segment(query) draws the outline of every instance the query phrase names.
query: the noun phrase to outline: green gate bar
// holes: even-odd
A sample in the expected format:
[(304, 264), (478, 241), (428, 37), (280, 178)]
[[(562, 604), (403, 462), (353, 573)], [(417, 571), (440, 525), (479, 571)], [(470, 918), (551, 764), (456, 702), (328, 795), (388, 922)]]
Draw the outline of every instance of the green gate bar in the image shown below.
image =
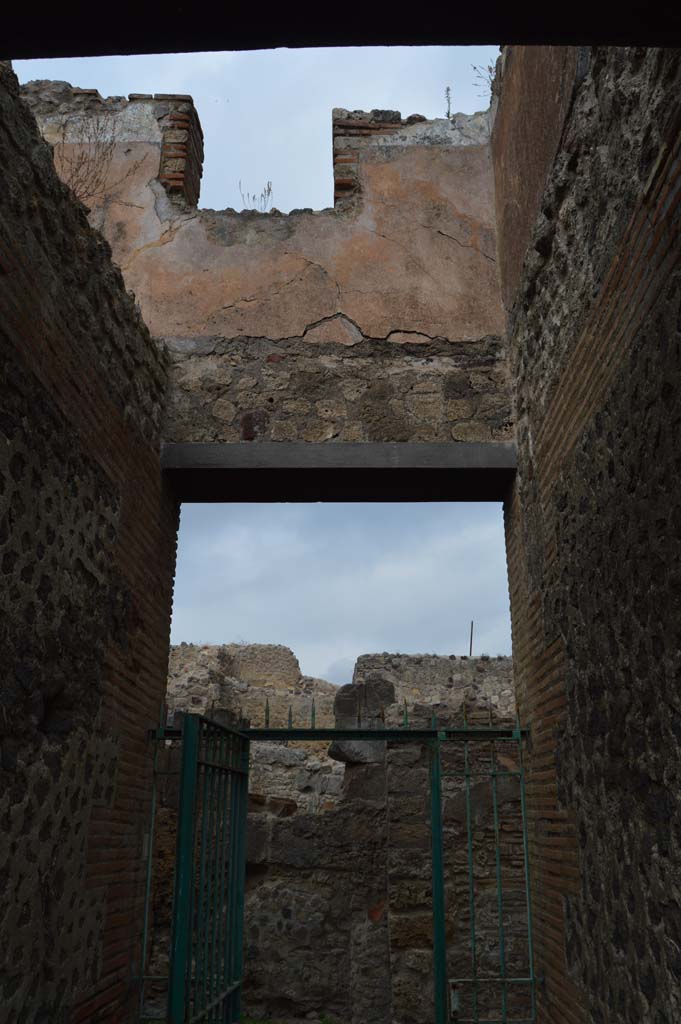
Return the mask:
[[(464, 786), (467, 857), (468, 864), (469, 938), (472, 971), (468, 977), (448, 978), (450, 1019), (458, 1024), (536, 1024), (536, 993), (532, 935), (530, 882), (522, 743), (529, 730), (521, 728), (517, 719), (515, 729), (498, 730), (487, 726), (486, 737), (480, 728), (469, 728), (464, 707), (465, 737), (463, 741), (464, 771), (448, 770), (441, 772), (441, 777), (462, 779)], [(528, 973), (517, 976), (509, 975), (506, 960), (506, 936), (503, 916), (504, 908), (503, 880), (501, 866), (501, 841), (497, 782), (498, 778), (514, 778), (518, 780), (520, 793), (520, 808), (523, 848), (523, 869), (526, 904)], [(473, 802), (471, 783), (474, 779), (490, 781), (491, 790), (495, 852), (495, 874), (499, 945), (499, 975), (495, 976), (480, 972), (476, 926), (475, 875), (473, 853)], [(529, 1013), (521, 1017), (509, 1017), (508, 994), (509, 986), (527, 986), (529, 990)], [(501, 986), (501, 1016), (481, 1017), (480, 994), (490, 985)], [(496, 741), (518, 742), (518, 770), (508, 769), (499, 770), (495, 745)], [(485, 740), (490, 740), (490, 767), (476, 767), (470, 757), (469, 740)], [(472, 1001), (472, 1016), (460, 1016), (460, 988), (463, 984), (468, 987)]]
[(531, 898), (526, 808), (525, 780), (523, 766), (522, 738), (519, 720), (517, 720), (516, 727), (518, 743), (518, 755), (520, 790), (522, 823), (523, 827), (523, 845), (527, 924), (528, 950), (531, 1002), (531, 1019), (533, 1023), (536, 1019), (536, 992), (533, 947)]
[(178, 823), (176, 855), (176, 878), (172, 920), (170, 970), (168, 1000), (168, 1024), (185, 1024), (189, 994), (188, 981), (191, 969), (193, 896), (194, 892), (194, 844), (196, 820), (196, 803), (199, 745), (199, 718), (186, 715), (182, 735), (182, 751), (180, 797), (180, 811)]
[[(464, 744), (464, 762), (465, 804), (467, 839), (468, 888), (469, 896), (469, 920), (471, 957), (473, 981), (473, 1009), (474, 1021), (478, 1020), (478, 1009), (477, 1005), (478, 993), (476, 936), (475, 927), (475, 900), (474, 877), (472, 820), (470, 773), (468, 740)], [(466, 722), (466, 709), (464, 704), (464, 722)]]
[(167, 1012), (167, 1024), (232, 1024), (239, 1020), (243, 930), (243, 896), (245, 885), (245, 843), (248, 779), (248, 740), (243, 734), (196, 715), (184, 714), (182, 730), (159, 730), (158, 739), (182, 739), (181, 774)]
[(448, 1018), (447, 993), (445, 906), (443, 863), (442, 804), (440, 739), (430, 742), (431, 851), (432, 855), (433, 944), (434, 975), (435, 1024), (446, 1024)]
[(497, 904), (499, 939), (499, 956), (502, 996), (502, 1024), (506, 1024), (508, 1019), (507, 1008), (507, 995), (505, 949), (505, 936), (503, 918), (503, 895), (501, 869), (500, 835), (496, 769), (496, 753), (494, 741), (491, 741), (491, 767), (490, 771), (493, 806), (493, 821), (495, 841), (495, 862), (497, 897)]

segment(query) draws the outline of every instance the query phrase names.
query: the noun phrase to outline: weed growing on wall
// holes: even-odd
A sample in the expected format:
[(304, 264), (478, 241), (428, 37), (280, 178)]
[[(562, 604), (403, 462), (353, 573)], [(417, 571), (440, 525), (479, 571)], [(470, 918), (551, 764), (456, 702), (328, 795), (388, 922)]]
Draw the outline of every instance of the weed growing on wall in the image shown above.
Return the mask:
[(239, 180), (238, 186), (244, 209), (253, 209), (265, 214), (271, 206), (273, 190), (271, 181), (267, 181), (259, 195), (247, 191), (244, 193), (241, 180)]
[(103, 199), (105, 195), (110, 198), (115, 198), (116, 193), (141, 165), (144, 158), (135, 161), (117, 178), (112, 180), (110, 174), (115, 151), (119, 141), (115, 117), (108, 113), (84, 118), (73, 115), (65, 118), (61, 126), (59, 140), (54, 146), (53, 152), (55, 167), (61, 179), (67, 184), (78, 200), (87, 206), (90, 202)]

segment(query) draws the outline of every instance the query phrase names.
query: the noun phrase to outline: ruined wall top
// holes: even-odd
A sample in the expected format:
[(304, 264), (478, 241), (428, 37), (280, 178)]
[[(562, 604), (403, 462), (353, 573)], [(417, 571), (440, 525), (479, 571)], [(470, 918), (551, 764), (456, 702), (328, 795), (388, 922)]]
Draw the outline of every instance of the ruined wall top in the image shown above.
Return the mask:
[(177, 711), (190, 711), (206, 715), (214, 709), (228, 714), (234, 720), (244, 718), (254, 726), (264, 726), (265, 701), (269, 702), (270, 723), (273, 728), (286, 726), (290, 707), (297, 724), (309, 724), (312, 700), (315, 700), (318, 726), (333, 725), (333, 700), (338, 688), (328, 681), (303, 675), (297, 657), (289, 648), (282, 645), (233, 643), (220, 645), (182, 643), (171, 648), (169, 667), (167, 702), (169, 718)]
[(309, 726), (312, 699), (316, 706), (317, 727), (354, 726), (359, 716), (367, 727), (380, 716), (386, 725), (401, 726), (405, 703), (411, 714), (424, 717), (427, 725), (434, 712), (444, 724), (462, 714), (464, 703), (471, 709), (490, 711), (496, 720), (511, 720), (516, 716), (511, 657), (461, 657), (453, 655), (376, 653), (358, 656), (350, 685), (337, 686), (325, 680), (303, 675), (296, 654), (283, 645), (249, 644), (200, 645), (183, 643), (171, 648), (168, 688), (168, 707), (171, 717), (175, 710), (209, 713), (213, 710), (228, 711), (235, 717), (247, 718), (254, 727), (263, 727), (265, 702), (269, 702), (270, 725), (274, 728), (286, 727), (290, 707), (294, 726)]
[(460, 146), (488, 144), (489, 139), (489, 121), (487, 111), (471, 115), (457, 114), (450, 118), (428, 120), (422, 114), (413, 114), (403, 119), (400, 112), (391, 110), (349, 111), (343, 108), (334, 108), (332, 114), (334, 178), (334, 203), (356, 195), (360, 189), (359, 161), (361, 152), (367, 147), (403, 147), (417, 145)]
[(201, 129), (191, 99), (184, 95), (132, 95), (103, 100), (96, 91), (76, 90), (63, 83), (31, 83), (23, 89), (55, 151), (57, 165), (78, 162), (89, 135), (104, 123), (114, 141), (105, 185), (87, 202), (91, 222), (104, 234), (153, 334), (168, 346), (173, 368), (163, 440), (176, 443), (261, 441), (348, 442), (507, 442), (512, 436), (512, 412), (503, 341), (504, 319), (497, 273), (493, 186), (487, 112), (433, 120), (386, 110), (332, 112), (335, 206), (324, 210), (269, 211), (197, 209), (202, 153)]
[(192, 97), (184, 94), (153, 94), (131, 93), (127, 98), (123, 96), (102, 97), (97, 89), (82, 89), (61, 81), (37, 80), (21, 86), (21, 97), (28, 103), (39, 123), (43, 136), (51, 143), (69, 146), (118, 145), (132, 142), (150, 144), (159, 147), (158, 179), (171, 197), (179, 198), (191, 207), (198, 203), (204, 158), (202, 130)]
[[(45, 138), (53, 144), (76, 145), (93, 142), (93, 123), (116, 143), (141, 142), (156, 144), (162, 148), (158, 177), (170, 195), (193, 207), (198, 204), (203, 162), (203, 131), (191, 95), (171, 93), (131, 93), (127, 96), (102, 97), (97, 89), (83, 89), (63, 81), (35, 80), (21, 86), (22, 97), (30, 106)], [(361, 153), (369, 147), (452, 146), (486, 145), (489, 141), (489, 113), (461, 114), (429, 120), (419, 113), (403, 118), (399, 111), (374, 109), (369, 111), (334, 108), (332, 114), (334, 185), (334, 203), (356, 197), (360, 191), (359, 165)]]

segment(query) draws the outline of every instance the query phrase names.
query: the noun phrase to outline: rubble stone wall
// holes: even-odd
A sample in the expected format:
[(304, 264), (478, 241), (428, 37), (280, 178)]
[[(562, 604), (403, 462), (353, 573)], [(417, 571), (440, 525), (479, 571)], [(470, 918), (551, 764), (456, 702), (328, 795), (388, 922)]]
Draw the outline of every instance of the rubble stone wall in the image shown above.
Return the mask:
[[(537, 972), (546, 980), (539, 993), (539, 1022), (671, 1022), (681, 1015), (681, 895), (677, 868), (681, 835), (678, 679), (681, 542), (678, 467), (680, 337), (679, 216), (681, 59), (675, 50), (595, 48), (576, 72), (568, 103), (558, 103), (562, 123), (555, 158), (547, 162), (519, 287), (510, 308), (509, 342), (515, 383), (519, 470), (506, 512), (515, 678), (521, 714), (533, 727), (528, 781)], [(499, 124), (509, 115), (504, 134), (539, 135), (544, 114), (531, 109), (539, 65), (549, 97), (564, 83), (565, 55), (548, 47), (539, 61), (531, 48), (513, 48), (501, 85)], [(509, 152), (495, 151), (495, 165), (508, 202), (521, 201), (522, 162), (508, 175)], [(514, 119), (513, 110), (523, 110), (522, 126)]]
[[(426, 744), (370, 743), (336, 743), (330, 752), (347, 760), (356, 778), (347, 781), (358, 792), (383, 786), (385, 805), (385, 870), (383, 898), (387, 920), (385, 955), (390, 968), (391, 988), (387, 1019), (402, 1024), (418, 1024), (434, 1016), (432, 927), (430, 750)], [(515, 724), (515, 706), (510, 658), (388, 654), (361, 655), (356, 664), (352, 684), (339, 690), (336, 702), (337, 723), (345, 726), (357, 719), (394, 728), (403, 724), (406, 705), (410, 728), (430, 727), (434, 716), (440, 726)], [(448, 978), (471, 978), (472, 971), (464, 752), (461, 743), (442, 744), (442, 817)], [(499, 927), (497, 898), (493, 793), (488, 774), (492, 766), (490, 745), (470, 745), (468, 754), (471, 777), (471, 828), (478, 970), (487, 977), (499, 975)], [(527, 977), (528, 956), (520, 791), (517, 778), (499, 777), (496, 786), (506, 954), (510, 973)], [(491, 1018), (501, 1017), (501, 992), (498, 984), (479, 987), (477, 1010)], [(517, 745), (498, 744), (495, 754), (497, 770), (517, 770)], [(524, 990), (509, 991), (507, 1009), (521, 1019), (529, 1014), (529, 992)], [(465, 982), (459, 986), (460, 1014), (473, 1015), (473, 987)]]
[(19, 1024), (131, 1020), (135, 1009), (144, 899), (143, 848), (150, 816), (151, 760), (147, 731), (158, 721), (166, 674), (176, 530), (176, 504), (163, 490), (159, 462), (160, 425), (169, 371), (110, 259), (110, 250), (56, 176), (52, 159), (8, 65), (0, 62), (0, 352), (3, 397), (0, 418), (0, 633), (4, 667), (0, 698), (0, 1018)]
[(198, 209), (188, 174), (195, 182), (200, 153), (200, 129), (189, 97), (139, 96), (107, 99), (58, 83), (37, 82), (23, 89), (62, 162), (83, 150), (82, 138), (103, 115), (114, 120), (116, 140), (105, 193), (90, 200), (92, 222), (102, 230), (152, 332), (166, 342), (172, 361), (170, 398), (163, 439), (176, 442), (291, 441), (467, 441), (512, 439), (510, 397), (503, 336), (504, 322), (497, 271), (493, 188), (487, 113), (430, 121), (389, 111), (334, 111), (334, 158), (338, 199), (333, 209), (269, 212)]

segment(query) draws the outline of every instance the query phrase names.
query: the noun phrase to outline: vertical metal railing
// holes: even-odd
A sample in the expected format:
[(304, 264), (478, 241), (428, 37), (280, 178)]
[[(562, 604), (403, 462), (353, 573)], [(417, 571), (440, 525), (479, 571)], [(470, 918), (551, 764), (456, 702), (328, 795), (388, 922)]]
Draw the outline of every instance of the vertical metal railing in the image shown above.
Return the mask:
[[(501, 982), (501, 1000), (502, 1020), (505, 1024), (508, 1018), (508, 1008), (506, 974), (506, 962), (505, 935), (503, 915), (503, 892), (501, 862), (501, 855), (497, 782), (496, 748), (494, 740), (490, 742), (490, 774), (493, 808), (493, 822), (495, 846), (495, 865), (499, 943), (499, 966)], [(492, 726), (492, 715), (490, 706), (489, 715), (489, 725)]]
[(433, 912), (433, 945), (435, 1024), (446, 1024), (448, 1018), (447, 997), (447, 968), (445, 906), (443, 858), (442, 807), (440, 739), (436, 739), (430, 743), (430, 780), (431, 826), (432, 888)]
[(523, 762), (522, 737), (519, 719), (517, 723), (518, 745), (519, 779), (522, 821), (523, 825), (523, 856), (525, 883), (528, 951), (531, 1005), (531, 1020), (536, 1021), (536, 981), (535, 977), (532, 929), (532, 915), (529, 858), (525, 781)]
[[(536, 1020), (536, 1002), (526, 809), (522, 753), (523, 733), (518, 723), (503, 736), (493, 727), (491, 712), (488, 717), (489, 738), (485, 744), (485, 729), (470, 726), (464, 705), (464, 728), (457, 738), (461, 740), (463, 770), (449, 770), (441, 765), (441, 738), (455, 744), (448, 736), (450, 729), (438, 733), (438, 742), (431, 745), (431, 824), (433, 903), (433, 939), (436, 1024), (448, 1019), (459, 1024), (533, 1024)], [(457, 931), (457, 922), (447, 927), (444, 860), (438, 844), (448, 843), (446, 821), (442, 815), (443, 783), (448, 779), (457, 780), (458, 792), (463, 791), (467, 893), (468, 939), (470, 973), (448, 979), (444, 1012), (441, 990), (443, 972), (447, 971), (448, 950), (442, 935)], [(519, 844), (522, 835), (522, 869), (515, 863), (510, 896), (514, 908), (522, 887), (525, 905), (525, 927), (513, 920), (511, 934), (516, 944), (513, 962), (517, 968), (520, 948), (525, 945), (527, 970), (510, 970), (508, 957), (509, 923), (506, 917), (506, 894), (504, 878), (504, 845), (501, 810), (509, 796), (501, 797), (498, 785), (500, 779), (514, 779), (518, 785), (519, 806), (510, 821), (506, 810), (504, 827)], [(490, 880), (495, 889), (498, 971), (490, 970), (489, 911), (485, 915), (485, 942), (480, 947), (482, 923), (476, 918), (479, 885), (488, 886)], [(476, 836), (493, 850), (493, 873), (487, 883), (476, 875), (475, 844)], [(491, 808), (491, 832), (485, 837), (475, 805), (479, 787), (489, 785)], [(497, 743), (517, 744), (517, 769), (499, 763)], [(506, 842), (506, 856), (510, 857), (513, 842)]]
[[(147, 976), (147, 966), (149, 946), (152, 887), (154, 856), (154, 843), (156, 819), (158, 777), (158, 759), (159, 747), (158, 742), (154, 742), (154, 750), (152, 768), (152, 789), (149, 828), (146, 841), (145, 893), (144, 908), (143, 929), (140, 961), (141, 965), (138, 1010), (139, 1017), (143, 1017), (145, 1005)], [(162, 705), (160, 726), (158, 732), (162, 734), (165, 714), (165, 705)], [(152, 731), (151, 736), (153, 740), (157, 740), (157, 733)]]
[[(534, 1024), (536, 1019), (528, 846), (522, 749), (523, 729), (492, 725), (491, 714), (487, 726), (470, 725), (465, 707), (463, 728), (439, 728), (434, 716), (428, 729), (411, 727), (406, 701), (400, 728), (386, 728), (383, 713), (379, 716), (381, 737), (387, 743), (424, 742), (429, 752), (430, 780), (433, 927), (434, 1024)], [(167, 1024), (233, 1024), (240, 1019), (242, 975), (249, 740), (322, 739), (376, 739), (376, 722), (363, 726), (359, 715), (356, 729), (317, 729), (314, 701), (309, 705), (309, 723), (293, 726), (293, 707), (288, 708), (286, 729), (269, 729), (269, 701), (265, 708), (265, 729), (230, 730), (200, 716), (184, 715), (182, 731), (159, 728), (156, 739), (182, 739), (167, 1015)], [(459, 832), (468, 888), (459, 920), (467, 923), (470, 970), (465, 976), (449, 977), (447, 943), (459, 924), (447, 918), (445, 857), (452, 836), (443, 809), (453, 792), (463, 799), (465, 837)], [(522, 883), (524, 887), (528, 971), (517, 969), (524, 938), (518, 935), (517, 917), (507, 922), (507, 893), (511, 913), (516, 912)], [(497, 783), (514, 778), (519, 784), (520, 821), (509, 820), (508, 784), (502, 792)], [(489, 961), (495, 945), (490, 943), (491, 885), (496, 887), (498, 970)], [(476, 851), (480, 842), (494, 852), (493, 867), (480, 878)], [(488, 785), (491, 796), (491, 824), (481, 824), (480, 785)], [(518, 828), (522, 829), (522, 865), (515, 853), (509, 884), (503, 859), (519, 849)], [(509, 759), (497, 753), (496, 743), (517, 745), (517, 767)], [(529, 1008), (518, 1016), (518, 989), (529, 986)], [(500, 1008), (490, 1016), (491, 992), (500, 990)], [(454, 756), (454, 769), (443, 760), (444, 751)], [(152, 884), (150, 866), (147, 879), (147, 906)], [(149, 930), (145, 924), (145, 950)]]
[[(474, 1020), (477, 1020), (478, 1012), (478, 974), (475, 907), (475, 890), (473, 856), (473, 841), (471, 791), (471, 779), (469, 747), (468, 740), (464, 740), (464, 772), (467, 848), (468, 884), (470, 941), (472, 972), (472, 991), (473, 1013)], [(464, 703), (464, 727), (467, 727), (467, 709)]]
[(183, 719), (174, 898), (173, 904), (167, 1021), (172, 1024), (231, 1024), (239, 1019), (242, 976), (243, 910), (245, 878), (245, 839), (248, 781), (248, 739), (242, 734), (195, 715), (185, 715)]

